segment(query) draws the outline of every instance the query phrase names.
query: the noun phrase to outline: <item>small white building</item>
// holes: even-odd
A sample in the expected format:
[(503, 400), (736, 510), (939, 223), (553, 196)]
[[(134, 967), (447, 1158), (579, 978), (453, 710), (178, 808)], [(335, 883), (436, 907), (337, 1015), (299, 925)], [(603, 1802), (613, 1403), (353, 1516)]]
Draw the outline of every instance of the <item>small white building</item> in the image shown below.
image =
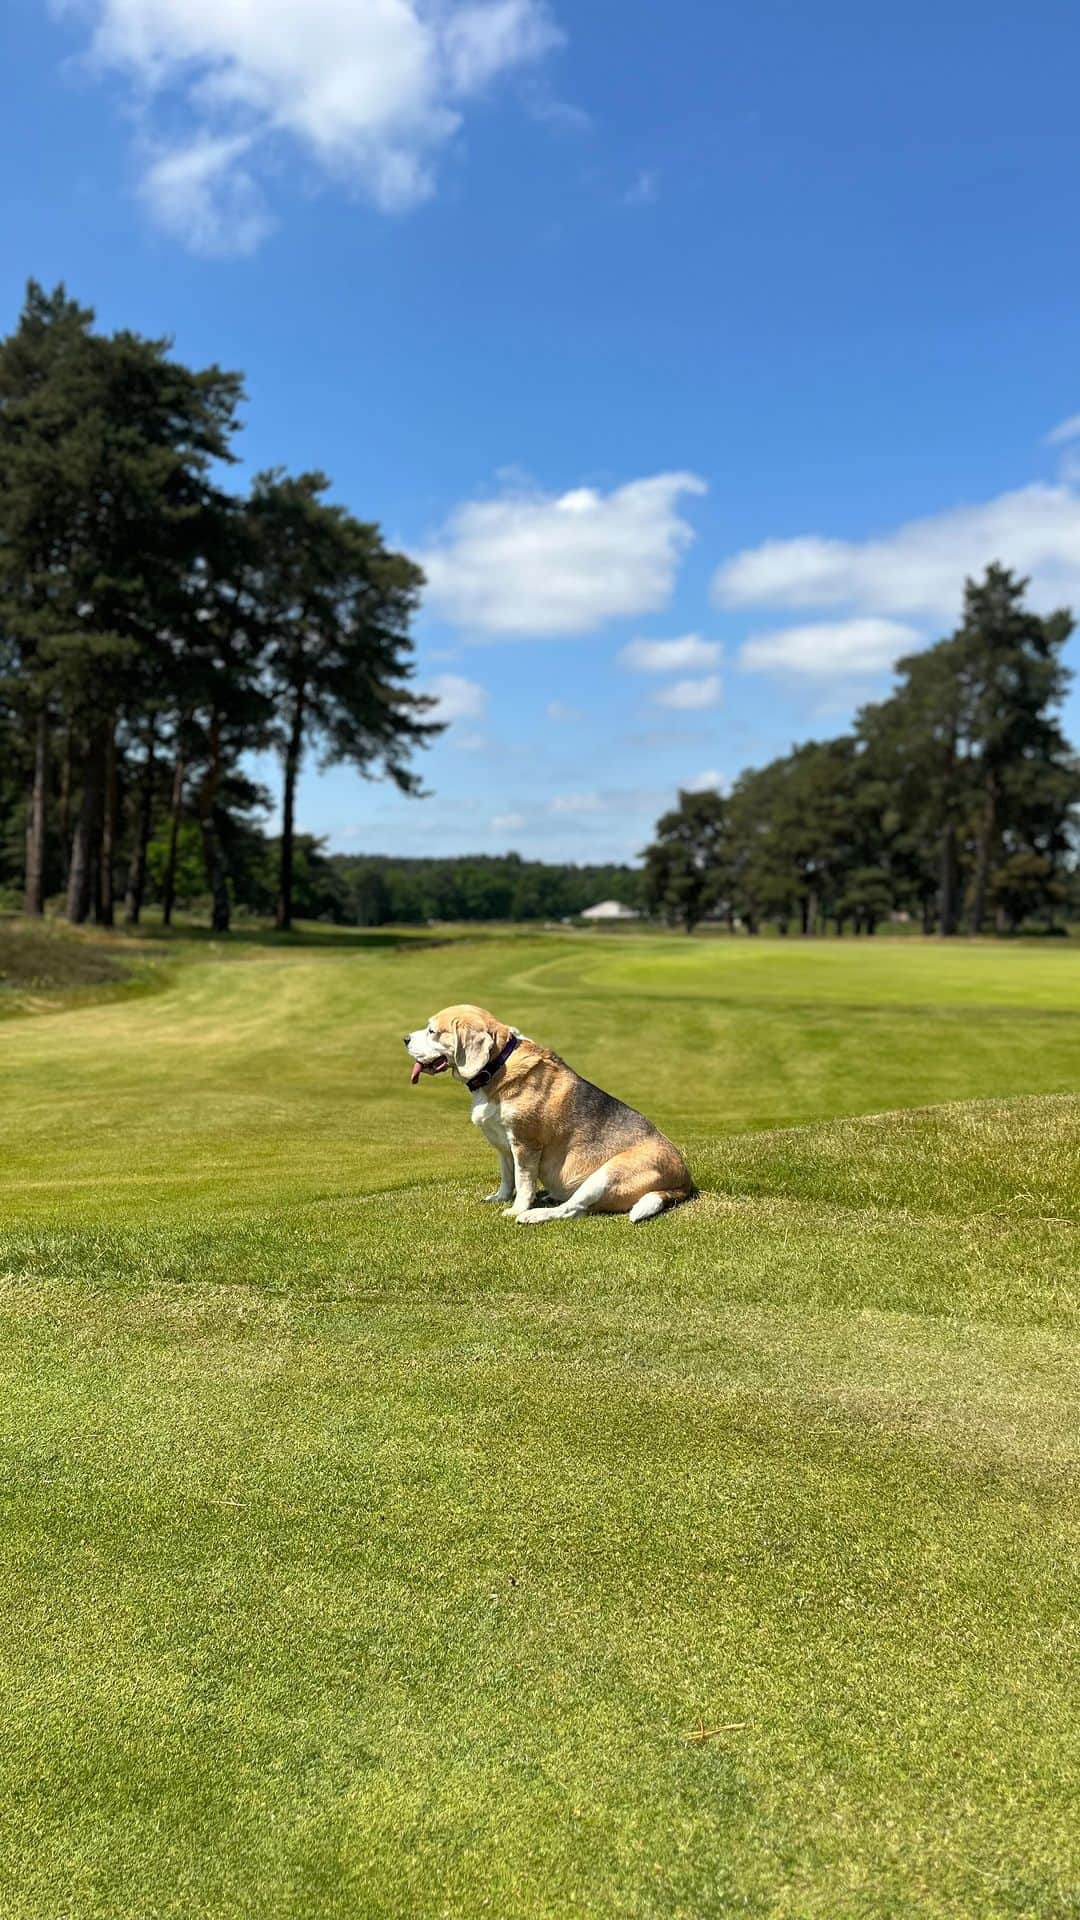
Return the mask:
[(580, 917), (588, 921), (626, 921), (640, 918), (639, 913), (618, 900), (610, 899), (598, 903), (583, 911)]

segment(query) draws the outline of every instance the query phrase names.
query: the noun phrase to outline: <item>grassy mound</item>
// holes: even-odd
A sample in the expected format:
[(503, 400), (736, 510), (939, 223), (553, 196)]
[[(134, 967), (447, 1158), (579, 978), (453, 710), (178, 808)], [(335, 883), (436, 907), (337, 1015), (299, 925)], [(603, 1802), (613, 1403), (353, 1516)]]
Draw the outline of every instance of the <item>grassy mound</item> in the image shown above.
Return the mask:
[(75, 929), (59, 923), (45, 923), (0, 918), (0, 1019), (7, 1015), (81, 1004), (133, 984), (146, 984), (148, 968), (146, 950), (118, 934), (104, 934), (96, 929)]
[[(717, 956), (693, 984), (675, 943), (621, 944), (611, 968), (658, 963), (632, 982), (605, 969), (598, 944), (528, 941), (407, 954), (255, 950), (245, 959), (199, 958), (165, 992), (6, 1028), (0, 1210), (5, 1742), (0, 1752), (0, 1905), (15, 1920), (56, 1914), (1070, 1916), (1076, 1913), (1075, 1574), (1080, 1102), (1059, 1085), (1076, 1069), (1068, 968), (1043, 974), (1020, 947), (979, 978), (977, 1003), (951, 995), (948, 966), (937, 1005), (915, 963), (907, 1003), (899, 949), (851, 951), (850, 1001), (793, 971), (755, 996), (754, 974)], [(400, 1032), (467, 987), (639, 1100), (688, 1145), (700, 1198), (647, 1228), (593, 1219), (567, 1228), (525, 1231), (480, 1206), (489, 1161), (457, 1088), (409, 1089)], [(880, 1112), (898, 1087), (924, 1102), (997, 1078), (1011, 1098)]]

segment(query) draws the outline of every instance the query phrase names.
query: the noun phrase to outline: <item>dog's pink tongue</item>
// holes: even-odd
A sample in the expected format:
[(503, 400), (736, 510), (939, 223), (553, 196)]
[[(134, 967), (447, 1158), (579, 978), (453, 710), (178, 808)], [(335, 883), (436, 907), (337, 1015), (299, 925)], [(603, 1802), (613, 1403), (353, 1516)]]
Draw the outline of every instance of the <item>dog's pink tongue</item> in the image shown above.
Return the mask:
[(420, 1063), (416, 1062), (412, 1065), (411, 1076), (411, 1084), (414, 1085), (420, 1080), (422, 1071)]

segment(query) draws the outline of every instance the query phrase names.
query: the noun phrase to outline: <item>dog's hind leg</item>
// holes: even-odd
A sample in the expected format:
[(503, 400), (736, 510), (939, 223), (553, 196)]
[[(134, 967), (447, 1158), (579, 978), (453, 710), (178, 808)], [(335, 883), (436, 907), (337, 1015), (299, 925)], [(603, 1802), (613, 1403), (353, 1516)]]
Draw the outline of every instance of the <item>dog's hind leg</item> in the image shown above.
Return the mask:
[(542, 1209), (532, 1206), (517, 1215), (520, 1223), (531, 1225), (578, 1218), (593, 1212), (626, 1214), (632, 1223), (638, 1223), (689, 1197), (691, 1187), (673, 1184), (671, 1166), (663, 1170), (662, 1141), (660, 1163), (649, 1153), (636, 1146), (615, 1155), (586, 1178), (566, 1203), (552, 1208)]
[(531, 1206), (516, 1215), (519, 1224), (539, 1224), (582, 1217), (597, 1209), (610, 1189), (609, 1163), (602, 1166), (587, 1177), (568, 1200), (554, 1207), (541, 1207)]

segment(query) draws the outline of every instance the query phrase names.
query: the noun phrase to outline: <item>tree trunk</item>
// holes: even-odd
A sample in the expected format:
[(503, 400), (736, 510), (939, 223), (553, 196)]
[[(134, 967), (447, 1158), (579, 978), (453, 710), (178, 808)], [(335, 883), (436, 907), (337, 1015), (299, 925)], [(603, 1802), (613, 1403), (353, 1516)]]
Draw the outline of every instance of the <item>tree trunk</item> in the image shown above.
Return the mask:
[(102, 828), (105, 757), (105, 728), (97, 722), (91, 730), (84, 762), (81, 804), (74, 832), (69, 870), (66, 910), (68, 919), (75, 924), (82, 924), (88, 918), (96, 898)]
[(296, 690), (291, 729), (284, 760), (284, 782), (279, 884), (275, 923), (278, 930), (287, 931), (292, 927), (292, 906), (295, 796), (302, 752), (304, 713), (304, 691), (302, 686)]
[(211, 930), (215, 933), (226, 933), (230, 931), (231, 905), (225, 861), (213, 809), (200, 815), (204, 862), (212, 899), (211, 916)]
[(930, 937), (934, 930), (934, 913), (932, 896), (924, 895), (921, 903), (922, 925), (922, 932), (924, 937)]
[(164, 926), (170, 926), (175, 902), (175, 883), (178, 854), (178, 840), (183, 808), (183, 793), (186, 768), (182, 743), (178, 745), (174, 766), (170, 805), (170, 836), (162, 892), (162, 917)]
[(115, 915), (115, 867), (118, 794), (116, 748), (116, 718), (112, 716), (107, 727), (105, 744), (103, 808), (100, 856), (100, 887), (97, 908), (97, 917), (101, 925), (113, 927)]
[(939, 908), (940, 932), (943, 937), (955, 936), (957, 929), (957, 858), (955, 825), (949, 821), (943, 830), (941, 846)]
[(62, 883), (66, 890), (69, 878), (71, 838), (70, 833), (70, 821), (72, 774), (72, 728), (70, 724), (65, 728), (64, 751), (61, 773), (59, 816), (59, 828), (62, 868), (61, 875)]
[[(1048, 897), (1044, 908), (1047, 929), (1052, 934), (1055, 930), (1055, 922), (1056, 918), (1054, 901), (1052, 897)], [(1054, 852), (1050, 852), (1050, 871), (1048, 877), (1048, 883), (1052, 884), (1056, 878), (1056, 862)]]
[(46, 866), (46, 810), (48, 767), (48, 717), (43, 704), (36, 717), (34, 732), (34, 752), (32, 782), (27, 818), (24, 910), (26, 914), (38, 917), (44, 913)]
[(995, 775), (991, 772), (987, 777), (985, 802), (978, 835), (973, 885), (970, 930), (973, 937), (981, 934), (985, 917), (988, 886), (992, 857), (997, 834), (997, 784)]
[(147, 737), (146, 759), (140, 789), (132, 850), (127, 883), (125, 917), (127, 924), (134, 926), (139, 924), (145, 887), (147, 848), (149, 839), (152, 816), (155, 763), (154, 753), (155, 739), (154, 725), (151, 719)]
[(220, 717), (215, 713), (211, 721), (209, 766), (199, 794), (199, 816), (207, 881), (212, 897), (211, 928), (214, 933), (227, 933), (230, 927), (231, 907), (226, 866), (215, 816), (216, 799), (221, 777)]

